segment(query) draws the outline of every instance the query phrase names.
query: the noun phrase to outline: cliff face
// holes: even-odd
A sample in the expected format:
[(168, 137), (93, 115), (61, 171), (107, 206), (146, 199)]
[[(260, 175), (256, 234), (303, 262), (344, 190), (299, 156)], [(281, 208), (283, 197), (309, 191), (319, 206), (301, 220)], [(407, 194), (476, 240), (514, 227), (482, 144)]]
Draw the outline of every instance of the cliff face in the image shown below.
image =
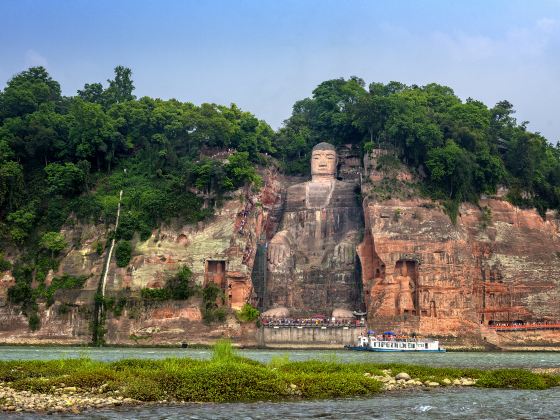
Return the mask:
[[(275, 171), (266, 171), (264, 175), (265, 185), (257, 194), (249, 190), (239, 191), (233, 199), (226, 201), (210, 220), (194, 225), (179, 225), (163, 226), (154, 232), (147, 241), (133, 240), (133, 255), (127, 268), (118, 268), (113, 260), (109, 267), (106, 288), (106, 298), (112, 300), (117, 307), (119, 300), (126, 299), (127, 303), (120, 310), (108, 309), (105, 324), (105, 341), (109, 344), (175, 344), (185, 341), (207, 342), (220, 337), (231, 337), (242, 343), (254, 344), (254, 327), (240, 324), (231, 314), (224, 324), (205, 325), (202, 320), (200, 296), (185, 301), (145, 302), (140, 298), (140, 290), (145, 287), (164, 288), (166, 276), (185, 264), (192, 270), (194, 282), (201, 287), (213, 281), (223, 291), (226, 307), (236, 310), (255, 299), (251, 276), (258, 240), (268, 227), (270, 212), (277, 200), (280, 189)], [(34, 332), (29, 329), (28, 321), (19, 308), (7, 303), (6, 290), (15, 283), (10, 272), (5, 273), (0, 282), (0, 343), (89, 343), (92, 338), (91, 322), (93, 318), (94, 300), (103, 268), (104, 258), (96, 253), (95, 244), (106, 240), (107, 232), (106, 227), (75, 224), (62, 230), (68, 242), (74, 245), (61, 260), (58, 271), (49, 273), (46, 284), (55, 276), (64, 274), (89, 277), (82, 288), (56, 291), (53, 305), (47, 307), (46, 302), (37, 302), (41, 328)]]
[[(364, 301), (368, 312), (369, 327), (376, 330), (389, 328), (431, 336), (454, 337), (464, 343), (491, 342), (504, 347), (521, 348), (527, 346), (560, 345), (560, 334), (556, 331), (536, 331), (524, 333), (496, 332), (487, 326), (492, 322), (521, 320), (526, 321), (560, 320), (560, 221), (551, 211), (544, 220), (533, 210), (521, 210), (498, 197), (481, 199), (479, 206), (462, 204), (456, 225), (452, 223), (439, 204), (419, 197), (413, 186), (415, 177), (401, 168), (390, 173), (379, 169), (374, 157), (364, 163), (366, 174), (362, 183), (364, 223), (362, 241), (358, 247)], [(264, 174), (265, 186), (260, 192), (240, 191), (236, 198), (225, 202), (213, 218), (197, 225), (160, 227), (147, 241), (135, 240), (132, 260), (126, 269), (110, 265), (106, 296), (114, 300), (114, 308), (107, 311), (105, 341), (111, 344), (176, 344), (183, 342), (209, 343), (220, 337), (230, 337), (241, 344), (256, 345), (257, 335), (254, 326), (239, 324), (231, 314), (224, 323), (207, 325), (203, 322), (200, 296), (184, 301), (147, 303), (140, 299), (141, 287), (164, 287), (166, 275), (185, 263), (192, 269), (196, 283), (202, 286), (214, 281), (224, 292), (227, 306), (238, 310), (246, 301), (262, 305), (266, 290), (266, 244), (279, 228), (282, 212), (282, 190), (303, 180), (280, 178), (273, 170)], [(33, 333), (20, 309), (7, 303), (6, 290), (15, 282), (9, 271), (0, 276), (0, 343), (50, 343), (85, 344), (91, 341), (94, 298), (102, 272), (104, 256), (96, 253), (96, 242), (106, 241), (106, 227), (74, 223), (63, 230), (68, 243), (74, 244), (61, 261), (58, 272), (48, 274), (47, 285), (56, 276), (64, 274), (89, 276), (82, 289), (58, 290), (51, 306), (38, 300), (41, 328)], [(344, 180), (360, 173), (359, 162), (353, 154), (341, 152)], [(117, 310), (120, 299), (127, 299), (127, 304)]]
[[(364, 239), (358, 249), (362, 265), (362, 273), (369, 324), (374, 328), (391, 328), (428, 335), (451, 336), (485, 340), (501, 345), (523, 342), (519, 334), (497, 333), (487, 328), (488, 324), (503, 321), (550, 321), (560, 319), (560, 221), (550, 212), (544, 220), (533, 210), (522, 210), (499, 198), (480, 199), (479, 207), (467, 204), (460, 206), (460, 214), (454, 226), (438, 204), (429, 200), (413, 199), (390, 199), (379, 202), (369, 199), (364, 200), (365, 230)], [(543, 343), (560, 343), (560, 334), (542, 333)], [(378, 173), (371, 173), (373, 184), (382, 178)], [(534, 342), (538, 333), (530, 335), (525, 342)]]

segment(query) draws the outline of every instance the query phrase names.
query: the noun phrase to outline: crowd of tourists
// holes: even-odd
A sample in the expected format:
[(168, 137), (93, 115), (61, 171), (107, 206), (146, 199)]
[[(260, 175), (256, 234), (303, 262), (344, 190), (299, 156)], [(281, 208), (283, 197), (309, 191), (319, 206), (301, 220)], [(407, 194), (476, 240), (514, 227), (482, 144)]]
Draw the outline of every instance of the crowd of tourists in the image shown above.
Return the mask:
[(353, 317), (351, 318), (339, 318), (315, 317), (299, 318), (277, 317), (264, 317), (263, 315), (260, 319), (262, 325), (271, 327), (276, 326), (289, 327), (293, 326), (320, 327), (362, 327), (365, 325), (365, 321)]

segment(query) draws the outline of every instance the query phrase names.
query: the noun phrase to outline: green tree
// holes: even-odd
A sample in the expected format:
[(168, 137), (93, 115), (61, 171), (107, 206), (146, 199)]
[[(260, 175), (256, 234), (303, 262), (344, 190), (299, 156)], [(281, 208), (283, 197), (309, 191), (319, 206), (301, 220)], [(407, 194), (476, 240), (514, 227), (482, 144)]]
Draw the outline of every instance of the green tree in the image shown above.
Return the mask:
[(169, 277), (166, 282), (166, 287), (170, 292), (171, 298), (178, 300), (185, 300), (192, 296), (194, 292), (194, 289), (191, 284), (192, 272), (187, 266), (183, 265), (179, 269), (175, 275)]
[(131, 69), (120, 65), (114, 68), (115, 78), (108, 81), (109, 85), (105, 93), (108, 103), (111, 104), (134, 100), (135, 96), (131, 93), (135, 88), (131, 77), (132, 73)]
[(52, 79), (44, 67), (33, 67), (14, 76), (8, 83), (3, 93), (0, 97), (0, 118), (19, 116), (31, 113), (37, 110), (41, 104), (49, 102), (57, 102), (61, 100), (61, 94), (60, 85)]
[(259, 318), (260, 312), (250, 304), (249, 303), (245, 303), (241, 309), (242, 310), (236, 311), (236, 315), (239, 320), (243, 322), (250, 322), (254, 321)]
[[(94, 162), (98, 171), (105, 166), (109, 172), (114, 158), (115, 154), (120, 145), (121, 138), (115, 127), (114, 123), (109, 116), (105, 113), (100, 105), (83, 101), (84, 100), (78, 98), (73, 101), (68, 117), (68, 123), (69, 131), (68, 135), (69, 143), (73, 146), (73, 151), (72, 155), (80, 159)], [(103, 160), (105, 165), (101, 164)]]
[(8, 214), (6, 218), (8, 222), (10, 236), (13, 241), (21, 245), (29, 235), (33, 227), (33, 224), (36, 218), (36, 215), (34, 211), (30, 209), (20, 209)]
[(132, 247), (129, 241), (119, 241), (115, 249), (115, 254), (116, 262), (118, 267), (125, 267), (129, 264), (132, 254)]
[(72, 163), (59, 164), (57, 163), (50, 163), (45, 168), (45, 172), (47, 176), (47, 180), (49, 187), (49, 192), (66, 196), (72, 196), (80, 193), (84, 189), (86, 176), (80, 167)]
[(474, 166), (471, 156), (454, 142), (450, 140), (445, 147), (432, 149), (428, 153), (428, 157), (426, 164), (430, 172), (430, 180), (442, 190), (446, 192), (448, 198), (460, 201), (469, 201), (472, 197), (472, 175)]
[(249, 154), (246, 152), (237, 152), (228, 157), (228, 162), (225, 167), (226, 171), (234, 186), (237, 187), (247, 184), (252, 184), (258, 187), (262, 186), (262, 178), (258, 175), (254, 165), (249, 160)]
[(80, 98), (87, 102), (95, 103), (100, 105), (104, 105), (106, 101), (106, 97), (105, 96), (103, 87), (101, 83), (94, 83), (90, 84), (86, 83), (83, 90), (78, 90), (77, 93)]
[(64, 249), (68, 245), (63, 235), (57, 232), (48, 232), (43, 234), (41, 238), (40, 243), (41, 248), (45, 249), (51, 252), (51, 258), (54, 258), (54, 255), (58, 253)]
[[(21, 164), (13, 161), (9, 161), (0, 164), (0, 207), (10, 211), (20, 205), (22, 201), (24, 190), (23, 168)], [(2, 213), (0, 209), (0, 214)]]

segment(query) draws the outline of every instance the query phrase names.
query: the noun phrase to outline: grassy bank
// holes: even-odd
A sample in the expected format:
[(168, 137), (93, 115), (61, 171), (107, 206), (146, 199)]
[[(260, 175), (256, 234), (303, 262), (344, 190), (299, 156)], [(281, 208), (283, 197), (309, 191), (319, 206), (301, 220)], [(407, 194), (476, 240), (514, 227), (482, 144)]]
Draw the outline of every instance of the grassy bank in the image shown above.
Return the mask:
[(158, 360), (127, 359), (109, 363), (94, 361), (86, 358), (50, 361), (12, 361), (0, 362), (0, 380), (4, 386), (19, 392), (59, 395), (63, 393), (116, 397), (141, 401), (229, 402), (236, 401), (330, 398), (372, 395), (385, 389), (384, 378), (389, 382), (407, 384), (393, 377), (402, 371), (410, 376), (411, 385), (431, 382), (433, 386), (446, 386), (468, 377), (474, 386), (494, 388), (543, 389), (560, 385), (560, 376), (514, 369), (487, 370), (414, 366), (402, 364), (342, 363), (335, 360), (292, 362), (285, 356), (275, 357), (268, 365), (238, 356), (228, 342), (222, 342), (215, 345), (212, 360), (196, 360), (184, 358), (173, 358)]

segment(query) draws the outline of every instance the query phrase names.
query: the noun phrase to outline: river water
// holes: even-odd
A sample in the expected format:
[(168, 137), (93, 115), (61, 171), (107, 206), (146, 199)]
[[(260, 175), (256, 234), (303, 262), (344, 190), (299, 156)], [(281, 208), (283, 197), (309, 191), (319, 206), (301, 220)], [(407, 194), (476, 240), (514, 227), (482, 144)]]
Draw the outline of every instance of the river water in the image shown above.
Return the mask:
[[(487, 368), (500, 368), (504, 367), (519, 368), (541, 368), (560, 367), (560, 352), (460, 352), (436, 353), (400, 353), (384, 352), (380, 353), (366, 352), (323, 350), (292, 350), (288, 351), (276, 350), (263, 350), (247, 349), (238, 351), (240, 355), (263, 362), (269, 362), (273, 357), (287, 355), (293, 361), (315, 359), (345, 362), (403, 363), (436, 366)], [(171, 357), (185, 357), (199, 359), (205, 359), (211, 356), (211, 349), (148, 348), (105, 348), (71, 347), (17, 346), (0, 346), (0, 360), (43, 360), (67, 358), (88, 357), (95, 360), (112, 361), (129, 358), (161, 359)]]
[[(110, 409), (84, 413), (81, 418), (106, 419), (275, 419), (312, 418), (343, 419), (352, 418), (405, 419), (417, 418), (444, 419), (454, 418), (485, 419), (560, 419), (560, 388), (538, 391), (506, 390), (467, 388), (457, 389), (449, 388), (388, 392), (367, 398), (345, 399), (275, 403), (192, 404), (168, 406), (147, 405), (142, 407)], [(424, 365), (487, 368), (510, 367), (533, 368), (560, 368), (560, 352), (548, 353), (490, 353), (460, 352), (413, 354), (352, 352), (348, 351), (296, 351), (240, 350), (241, 355), (265, 362), (276, 356), (288, 355), (291, 360), (325, 359), (346, 362), (368, 361), (384, 363), (399, 362)], [(10, 346), (0, 346), (0, 360), (34, 359), (43, 360), (86, 356), (96, 360), (111, 361), (127, 358), (144, 358), (157, 359), (172, 357), (209, 358), (211, 350), (200, 349), (102, 348)], [(53, 418), (49, 416), (14, 415), (13, 418)], [(80, 417), (66, 414), (65, 418)]]

